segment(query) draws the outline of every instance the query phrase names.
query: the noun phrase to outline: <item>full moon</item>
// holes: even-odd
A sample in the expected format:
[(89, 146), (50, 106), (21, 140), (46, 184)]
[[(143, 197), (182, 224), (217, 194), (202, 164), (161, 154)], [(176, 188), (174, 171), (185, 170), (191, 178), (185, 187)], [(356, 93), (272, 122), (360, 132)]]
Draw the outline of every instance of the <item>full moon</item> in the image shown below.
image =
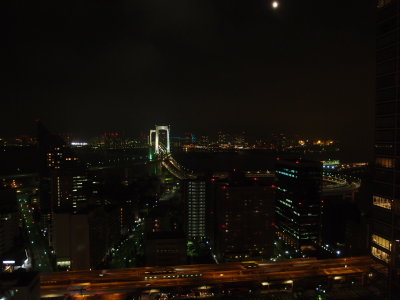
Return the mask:
[(279, 5), (279, 2), (277, 1), (273, 1), (272, 4), (272, 8), (277, 9)]

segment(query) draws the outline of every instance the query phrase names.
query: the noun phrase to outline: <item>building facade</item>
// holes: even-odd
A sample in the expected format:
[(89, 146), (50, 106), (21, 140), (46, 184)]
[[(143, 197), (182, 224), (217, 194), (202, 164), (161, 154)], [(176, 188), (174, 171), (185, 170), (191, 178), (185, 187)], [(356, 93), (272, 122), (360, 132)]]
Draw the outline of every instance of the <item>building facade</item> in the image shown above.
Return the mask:
[(301, 159), (295, 159), (285, 160), (277, 158), (275, 169), (275, 173), (277, 178), (276, 191), (276, 204), (275, 208), (276, 216), (276, 233), (278, 240), (283, 242), (288, 247), (301, 252), (307, 250), (314, 250), (319, 240), (321, 223), (321, 203), (322, 173), (322, 164), (319, 162), (306, 161)]
[(183, 192), (186, 210), (185, 217), (185, 230), (188, 240), (201, 240), (205, 239), (207, 235), (206, 230), (206, 180), (188, 180), (183, 182)]
[(400, 0), (377, 0), (376, 58), (377, 67), (376, 90), (375, 147), (375, 168), (372, 201), (372, 219), (369, 236), (370, 246), (370, 252), (373, 258), (384, 266), (387, 271), (390, 287), (399, 287), (400, 277), (400, 259), (399, 255), (400, 239), (400, 137), (398, 130), (400, 126), (399, 113), (399, 90), (400, 84), (398, 76), (399, 68), (399, 22)]
[(119, 225), (115, 220), (117, 219), (118, 210), (113, 210), (107, 211), (102, 207), (97, 207), (82, 211), (76, 214), (68, 213), (55, 213), (53, 219), (53, 245), (55, 252), (57, 269), (62, 270), (82, 270), (92, 268), (96, 268), (101, 264), (103, 259), (114, 244), (118, 241), (120, 236)]
[(16, 196), (14, 191), (8, 188), (4, 188), (0, 187), (0, 259), (4, 259), (7, 254), (16, 250), (16, 242), (18, 238), (20, 238), (19, 222), (20, 216), (18, 212)]
[(208, 218), (213, 219), (208, 227), (214, 231), (209, 234), (218, 260), (223, 261), (240, 261), (254, 259), (259, 260), (268, 258), (272, 255), (274, 210), (273, 207), (274, 204), (273, 177), (247, 177), (238, 172), (234, 172), (227, 178), (218, 180), (213, 183), (214, 187), (212, 198), (215, 204), (210, 206), (211, 210)]

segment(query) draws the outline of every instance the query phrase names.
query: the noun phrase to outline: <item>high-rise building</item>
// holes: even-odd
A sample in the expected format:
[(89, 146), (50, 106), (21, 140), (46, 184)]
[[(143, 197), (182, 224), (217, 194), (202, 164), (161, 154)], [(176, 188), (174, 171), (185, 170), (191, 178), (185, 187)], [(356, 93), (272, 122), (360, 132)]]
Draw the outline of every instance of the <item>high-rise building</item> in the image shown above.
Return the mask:
[(188, 180), (183, 182), (183, 192), (185, 204), (186, 211), (185, 216), (185, 229), (188, 240), (201, 240), (206, 238), (206, 180)]
[(144, 243), (146, 266), (158, 266), (181, 265), (187, 263), (187, 259), (186, 252), (187, 250), (185, 237), (183, 235), (176, 232), (155, 232), (147, 235)]
[(268, 259), (272, 254), (272, 245), (274, 212), (273, 208), (274, 200), (273, 183), (274, 177), (247, 177), (236, 171), (225, 179), (218, 179), (212, 178), (214, 188), (213, 195), (209, 195), (214, 203), (210, 205), (209, 218), (214, 219), (208, 227), (215, 232), (210, 232), (211, 243), (219, 260), (224, 261), (238, 261), (254, 259)]
[[(87, 180), (86, 170), (74, 152), (60, 136), (52, 134), (38, 121), (37, 130), (40, 160), (40, 209), (42, 217), (42, 225), (48, 235), (48, 239), (49, 245), (55, 249), (57, 259), (61, 258), (61, 262), (64, 258), (60, 240), (69, 240), (68, 235), (59, 235), (59, 228), (53, 227), (60, 224), (59, 219), (54, 219), (56, 214), (63, 214), (67, 215), (76, 214), (87, 206), (86, 186)], [(69, 267), (78, 268), (82, 268), (82, 263), (74, 263), (78, 260), (73, 260)], [(72, 230), (71, 223), (64, 223), (65, 230)], [(81, 241), (85, 233), (82, 230), (82, 235), (77, 234)], [(69, 216), (68, 218), (74, 218), (81, 221), (78, 217)], [(83, 255), (79, 256), (86, 262)], [(54, 243), (57, 239), (57, 245)]]
[(14, 190), (8, 188), (4, 188), (0, 187), (0, 259), (6, 258), (5, 255), (15, 251), (17, 247), (16, 242), (19, 237), (20, 239), (19, 224), (19, 220), (20, 218), (17, 207), (17, 202)]
[(198, 143), (196, 143), (200, 146), (206, 147), (210, 145), (210, 141), (209, 136), (205, 135), (201, 135), (198, 140)]
[(399, 68), (399, 42), (400, 0), (377, 0), (376, 60), (377, 64), (376, 93), (375, 144), (375, 165), (374, 184), (372, 200), (372, 220), (370, 230), (370, 254), (386, 268), (389, 280), (390, 288), (399, 288), (400, 278), (400, 197), (400, 136), (398, 132), (400, 125), (398, 117), (399, 111), (399, 101), (400, 83), (398, 78)]
[(234, 138), (233, 142), (234, 146), (238, 148), (242, 148), (246, 146), (246, 132), (244, 131), (240, 133), (235, 135)]
[(106, 211), (102, 206), (81, 211), (77, 214), (65, 213), (55, 213), (53, 219), (53, 246), (55, 250), (57, 269), (76, 270), (95, 268), (99, 266), (106, 254), (112, 246), (119, 238), (119, 225), (117, 221), (118, 209)]
[(66, 146), (62, 147), (56, 146), (51, 149), (47, 154), (48, 167), (50, 170), (50, 199), (51, 207), (50, 214), (48, 218), (49, 224), (49, 244), (52, 245), (54, 238), (56, 234), (53, 230), (52, 225), (54, 225), (53, 218), (55, 213), (66, 213), (75, 214), (87, 206), (87, 200), (85, 188), (87, 182), (87, 178), (85, 170), (80, 164), (78, 159), (70, 148)]
[(75, 213), (86, 203), (86, 197), (84, 189), (87, 178), (84, 168), (78, 158), (72, 150), (61, 137), (51, 134), (39, 121), (38, 126), (38, 135), (40, 162), (41, 188), (41, 208), (44, 215), (52, 214), (55, 210), (70, 211)]
[(145, 217), (144, 250), (146, 266), (157, 266), (178, 265), (186, 263), (186, 247), (187, 241), (183, 231), (183, 227), (181, 223), (181, 217), (175, 213), (180, 210), (176, 207), (173, 207), (172, 202), (169, 203), (163, 203), (154, 209)]
[(217, 135), (217, 143), (219, 147), (225, 147), (229, 146), (231, 142), (230, 139), (230, 134), (226, 132), (223, 131), (219, 131)]
[(187, 133), (189, 132), (183, 134), (185, 135), (182, 138), (182, 143), (183, 147), (185, 145), (191, 145), (195, 143), (196, 139), (193, 133)]
[(85, 191), (85, 186), (88, 180), (87, 177), (83, 171), (79, 169), (76, 170), (72, 170), (56, 171), (52, 174), (51, 180), (52, 186), (52, 202), (54, 211), (69, 211), (75, 213), (87, 205), (87, 199)]
[(314, 250), (319, 240), (321, 219), (321, 201), (320, 197), (322, 185), (322, 164), (319, 162), (308, 161), (301, 159), (288, 159), (286, 160), (277, 158), (275, 169), (276, 176), (278, 180), (276, 186), (276, 233), (279, 240), (284, 242), (284, 245), (297, 251), (299, 254), (308, 250)]
[[(43, 225), (46, 229), (51, 222), (52, 205), (51, 196), (51, 166), (56, 167), (57, 151), (66, 146), (65, 141), (60, 137), (49, 132), (39, 119), (36, 124), (37, 126), (37, 134), (38, 148), (39, 160), (38, 158), (39, 165), (40, 185), (39, 183), (40, 197), (40, 210), (43, 220)], [(54, 153), (54, 164), (49, 158), (53, 158), (49, 156), (49, 153)]]
[(103, 134), (103, 141), (104, 149), (117, 149), (121, 148), (123, 144), (123, 140), (121, 136), (118, 132), (107, 132)]

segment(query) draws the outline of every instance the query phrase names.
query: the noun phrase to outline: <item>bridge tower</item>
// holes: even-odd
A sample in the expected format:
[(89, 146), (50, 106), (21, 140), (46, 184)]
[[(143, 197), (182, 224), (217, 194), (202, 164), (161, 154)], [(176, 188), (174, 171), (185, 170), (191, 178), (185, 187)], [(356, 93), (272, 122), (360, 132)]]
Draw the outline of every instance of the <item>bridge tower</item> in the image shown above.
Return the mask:
[[(169, 126), (164, 125), (160, 126), (156, 125), (155, 129), (151, 129), (149, 133), (148, 139), (149, 153), (149, 160), (152, 161), (156, 159), (164, 158), (165, 156), (170, 154), (171, 147), (170, 146), (170, 130)], [(157, 176), (162, 173), (162, 163), (161, 162), (153, 164), (152, 163), (151, 174)], [(163, 134), (165, 131), (165, 135)]]
[[(148, 144), (150, 148), (150, 153), (149, 157), (151, 161), (155, 155), (156, 156), (157, 156), (161, 154), (170, 154), (171, 147), (170, 146), (170, 130), (169, 126), (161, 125), (163, 126), (157, 126), (156, 124), (156, 128), (150, 130), (148, 140)], [(167, 133), (166, 134), (166, 141), (162, 142), (159, 134), (163, 132)]]
[(170, 131), (169, 126), (156, 126), (155, 143), (155, 153), (157, 156), (160, 152), (161, 145), (160, 138), (160, 132), (165, 131), (166, 133), (166, 140), (167, 138), (166, 145), (164, 145), (164, 146), (166, 150), (166, 154), (169, 154), (170, 152), (170, 135), (169, 137)]
[(148, 139), (149, 155), (149, 160), (152, 161), (154, 159), (155, 153), (154, 145), (155, 143), (156, 130), (152, 129), (151, 129), (149, 133)]

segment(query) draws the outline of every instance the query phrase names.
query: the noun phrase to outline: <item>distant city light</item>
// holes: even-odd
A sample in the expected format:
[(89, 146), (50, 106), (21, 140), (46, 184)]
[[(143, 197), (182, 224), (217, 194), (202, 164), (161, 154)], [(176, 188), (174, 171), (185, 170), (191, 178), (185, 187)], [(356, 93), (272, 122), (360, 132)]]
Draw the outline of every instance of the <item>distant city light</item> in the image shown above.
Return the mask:
[(272, 7), (275, 9), (277, 9), (279, 6), (279, 2), (277, 1), (273, 1), (272, 3)]
[(74, 146), (86, 146), (89, 144), (86, 142), (71, 142), (71, 145)]

